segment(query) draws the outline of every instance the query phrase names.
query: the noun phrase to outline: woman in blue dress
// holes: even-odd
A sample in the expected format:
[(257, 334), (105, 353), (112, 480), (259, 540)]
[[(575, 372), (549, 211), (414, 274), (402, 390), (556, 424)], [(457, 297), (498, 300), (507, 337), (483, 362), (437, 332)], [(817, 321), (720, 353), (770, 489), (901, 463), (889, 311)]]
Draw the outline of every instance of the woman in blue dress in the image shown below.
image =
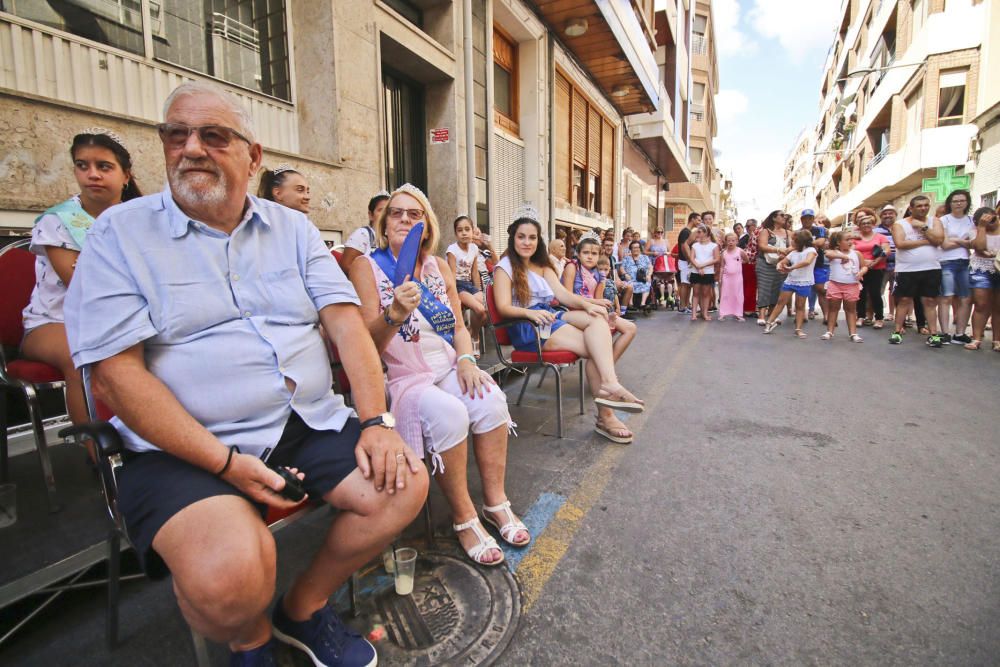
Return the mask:
[[(629, 253), (625, 254), (621, 265), (633, 289), (633, 302), (636, 295), (640, 297), (640, 308), (648, 313), (651, 305), (647, 303), (651, 288), (653, 268), (649, 256), (643, 254), (641, 245), (639, 241), (632, 241), (629, 246)], [(633, 304), (628, 304), (629, 308)]]

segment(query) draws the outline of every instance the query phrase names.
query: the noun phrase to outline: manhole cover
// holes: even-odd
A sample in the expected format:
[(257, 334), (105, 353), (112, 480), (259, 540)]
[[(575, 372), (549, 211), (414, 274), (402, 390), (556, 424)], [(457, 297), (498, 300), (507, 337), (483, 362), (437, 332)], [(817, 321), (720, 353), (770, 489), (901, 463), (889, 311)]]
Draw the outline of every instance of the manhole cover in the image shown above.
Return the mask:
[(359, 616), (351, 624), (366, 633), (378, 622), (385, 627), (387, 637), (375, 644), (381, 665), (486, 665), (492, 663), (508, 645), (516, 629), (520, 613), (520, 590), (506, 566), (487, 568), (474, 566), (458, 549), (457, 544), (438, 539), (436, 551), (422, 551), (418, 558), (414, 592), (407, 597), (395, 594), (393, 578), (378, 565), (364, 572), (359, 585)]

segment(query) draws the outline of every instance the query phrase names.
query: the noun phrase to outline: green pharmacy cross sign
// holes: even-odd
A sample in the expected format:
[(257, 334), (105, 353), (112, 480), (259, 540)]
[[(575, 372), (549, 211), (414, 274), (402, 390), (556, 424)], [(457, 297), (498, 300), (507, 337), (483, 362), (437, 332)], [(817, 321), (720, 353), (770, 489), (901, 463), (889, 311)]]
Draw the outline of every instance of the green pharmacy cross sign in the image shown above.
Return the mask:
[(935, 201), (944, 201), (951, 192), (958, 189), (970, 189), (971, 180), (968, 175), (955, 176), (956, 167), (952, 166), (938, 168), (936, 176), (932, 178), (923, 179), (922, 184), (922, 191), (934, 195)]

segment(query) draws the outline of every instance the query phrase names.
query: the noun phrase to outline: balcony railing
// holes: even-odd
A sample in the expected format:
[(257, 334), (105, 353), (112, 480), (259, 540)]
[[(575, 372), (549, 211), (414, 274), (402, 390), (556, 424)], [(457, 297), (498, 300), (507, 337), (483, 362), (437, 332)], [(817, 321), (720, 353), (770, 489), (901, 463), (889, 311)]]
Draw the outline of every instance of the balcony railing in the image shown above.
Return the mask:
[(690, 107), (690, 114), (692, 119), (700, 122), (704, 121), (704, 117), (705, 113), (704, 105), (700, 104), (696, 104), (692, 103)]
[(883, 160), (889, 152), (889, 146), (885, 145), (877, 154), (876, 153), (866, 166), (864, 170), (866, 174), (875, 166)]
[(708, 50), (707, 45), (707, 38), (705, 35), (695, 33), (692, 38), (692, 55), (707, 55)]
[(691, 182), (695, 184), (702, 184), (703, 180), (702, 172), (698, 171), (691, 171)]

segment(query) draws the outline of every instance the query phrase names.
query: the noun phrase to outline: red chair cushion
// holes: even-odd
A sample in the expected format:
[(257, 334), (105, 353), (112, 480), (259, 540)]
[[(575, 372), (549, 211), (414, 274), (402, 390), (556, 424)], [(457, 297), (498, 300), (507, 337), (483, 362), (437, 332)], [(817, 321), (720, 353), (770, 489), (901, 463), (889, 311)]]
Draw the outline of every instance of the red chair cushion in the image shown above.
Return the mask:
[(501, 345), (508, 346), (512, 345), (509, 333), (505, 328), (499, 328), (494, 325), (502, 321), (496, 306), (494, 294), (494, 286), (490, 285), (486, 289), (486, 296), (488, 313), (490, 321), (493, 325), (492, 329), (495, 335), (497, 342)]
[(0, 302), (0, 344), (12, 347), (19, 346), (23, 337), (23, 323), (22, 312), (28, 304), (36, 281), (35, 272), (35, 256), (23, 248), (8, 248), (0, 257), (0, 285), (3, 285), (3, 298)]
[(272, 507), (268, 507), (265, 519), (266, 524), (270, 526), (278, 521), (294, 514), (299, 511), (308, 504), (315, 501), (311, 499), (307, 499), (295, 506), (287, 509), (280, 509)]
[(59, 370), (47, 364), (40, 362), (24, 360), (14, 360), (7, 365), (8, 372), (12, 378), (34, 384), (63, 381), (64, 377)]
[[(579, 360), (579, 356), (569, 351), (563, 350), (543, 350), (542, 355), (542, 361), (555, 364), (574, 364)], [(536, 352), (530, 351), (518, 351), (516, 350), (512, 352), (511, 359), (513, 363), (527, 363), (538, 362), (538, 356)]]

